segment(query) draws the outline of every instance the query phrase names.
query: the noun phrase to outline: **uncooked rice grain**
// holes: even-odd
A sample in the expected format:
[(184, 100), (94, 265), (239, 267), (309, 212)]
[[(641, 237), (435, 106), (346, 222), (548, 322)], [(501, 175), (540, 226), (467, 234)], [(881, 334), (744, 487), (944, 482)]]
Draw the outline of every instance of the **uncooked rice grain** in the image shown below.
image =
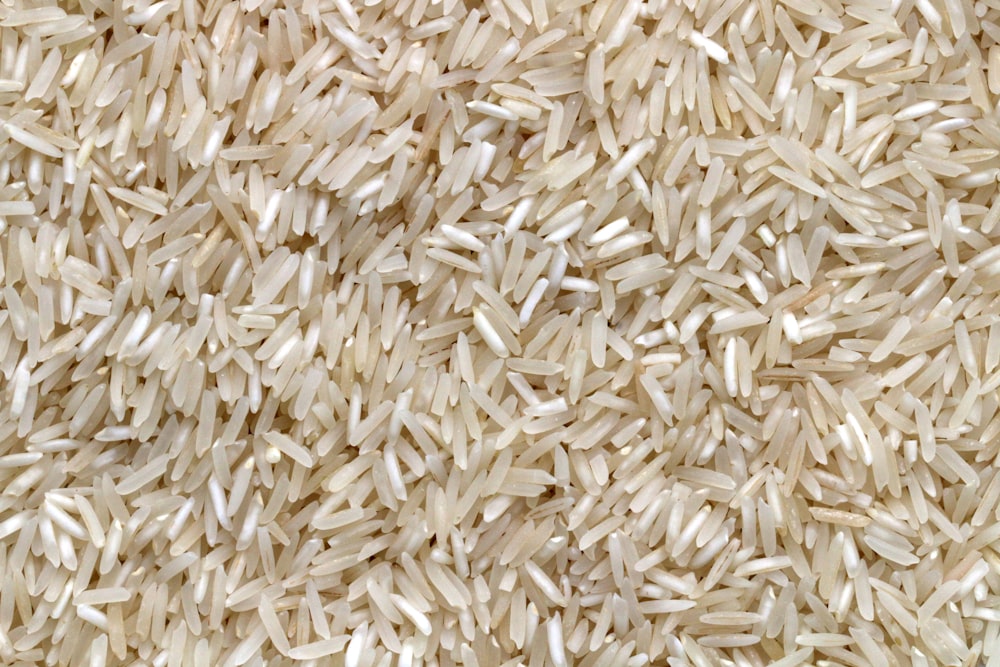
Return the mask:
[(9, 0), (0, 14), (0, 540), (0, 663), (14, 665), (575, 665), (1000, 665), (1000, 328), (997, 301), (1000, 222), (1000, 8), (958, 0), (887, 3), (596, 0), (489, 0), (480, 8), (457, 2), (67, 2)]

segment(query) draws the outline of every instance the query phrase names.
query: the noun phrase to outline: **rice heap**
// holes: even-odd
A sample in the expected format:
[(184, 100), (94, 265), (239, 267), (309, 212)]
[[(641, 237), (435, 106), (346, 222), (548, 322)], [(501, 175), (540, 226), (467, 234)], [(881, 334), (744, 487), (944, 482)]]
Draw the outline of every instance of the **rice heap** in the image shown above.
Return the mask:
[(1000, 114), (1000, 4), (954, 0), (490, 0), (466, 5), (455, 0), (160, 0), (4, 0), (0, 8), (0, 660), (6, 665), (630, 666), (1000, 666)]

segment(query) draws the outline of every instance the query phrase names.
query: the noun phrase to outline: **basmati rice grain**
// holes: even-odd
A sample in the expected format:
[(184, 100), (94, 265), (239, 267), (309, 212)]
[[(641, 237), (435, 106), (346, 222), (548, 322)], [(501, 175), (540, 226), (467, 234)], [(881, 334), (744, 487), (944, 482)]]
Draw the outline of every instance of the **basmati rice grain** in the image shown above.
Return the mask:
[(997, 659), (997, 459), (1000, 326), (996, 326), (999, 130), (992, 115), (1000, 85), (999, 11), (988, 3), (918, 0), (912, 8), (821, 3), (488, 0), (485, 10), (456, 3), (247, 2), (241, 5), (183, 2), (128, 5), (120, 13), (9, 4), (0, 14), (5, 62), (0, 79), (0, 463), (0, 558), (9, 574), (0, 595), (0, 662), (116, 663), (133, 654), (153, 665), (270, 663), (615, 665), (990, 664)]
[(724, 48), (695, 29), (689, 36), (691, 43), (699, 49), (703, 49), (708, 56), (722, 64), (729, 64), (729, 58)]

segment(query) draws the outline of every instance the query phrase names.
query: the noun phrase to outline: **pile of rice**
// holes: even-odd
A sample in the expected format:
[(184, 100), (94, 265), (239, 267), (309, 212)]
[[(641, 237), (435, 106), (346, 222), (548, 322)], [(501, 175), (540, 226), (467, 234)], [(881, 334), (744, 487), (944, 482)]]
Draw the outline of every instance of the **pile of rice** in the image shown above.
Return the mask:
[(630, 667), (1000, 666), (1000, 3), (953, 0), (413, 0), (3, 0), (0, 16), (0, 662), (9, 665)]

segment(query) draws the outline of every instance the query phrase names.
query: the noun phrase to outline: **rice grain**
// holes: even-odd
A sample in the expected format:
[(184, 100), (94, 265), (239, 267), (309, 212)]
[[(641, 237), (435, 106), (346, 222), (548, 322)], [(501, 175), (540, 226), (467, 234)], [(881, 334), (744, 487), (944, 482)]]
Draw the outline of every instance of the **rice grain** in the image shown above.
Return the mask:
[(993, 113), (1000, 88), (999, 9), (957, 1), (848, 5), (815, 0), (690, 2), (491, 0), (474, 9), (457, 2), (143, 3), (37, 6), (14, 0), (1, 10), (0, 143), (0, 523), (0, 661), (12, 664), (178, 664), (515, 665), (986, 665), (997, 661), (997, 459), (1000, 328), (996, 320), (999, 132)]

